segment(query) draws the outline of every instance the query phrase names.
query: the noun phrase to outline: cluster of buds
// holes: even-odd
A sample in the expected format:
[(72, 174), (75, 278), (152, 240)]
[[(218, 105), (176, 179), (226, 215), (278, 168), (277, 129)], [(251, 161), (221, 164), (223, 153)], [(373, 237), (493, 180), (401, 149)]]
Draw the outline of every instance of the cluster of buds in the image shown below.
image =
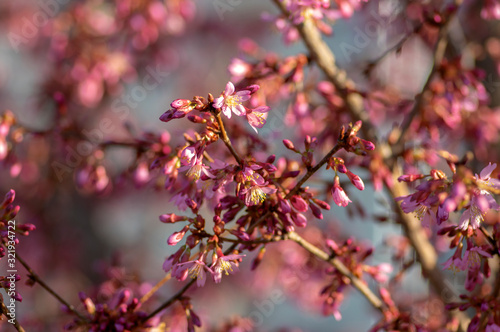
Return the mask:
[(20, 210), (20, 206), (14, 204), (15, 195), (15, 191), (11, 189), (6, 195), (0, 207), (0, 230), (1, 244), (4, 246), (0, 246), (0, 258), (5, 257), (4, 245), (6, 248), (13, 247), (19, 243), (18, 235), (28, 236), (31, 231), (35, 230), (36, 227), (32, 224), (27, 223), (25, 224), (18, 224), (14, 219)]
[(357, 137), (357, 132), (361, 129), (362, 121), (358, 121), (353, 125), (351, 122), (348, 127), (342, 125), (341, 131), (339, 135), (339, 142), (343, 142), (343, 146), (346, 151), (355, 153), (356, 154), (364, 156), (367, 155), (368, 151), (374, 151), (375, 147), (374, 143)]
[[(78, 330), (83, 327), (88, 331), (96, 332), (101, 331), (118, 331), (123, 332), (132, 330), (143, 325), (144, 319), (148, 316), (145, 312), (138, 310), (141, 306), (139, 299), (132, 297), (132, 292), (128, 289), (119, 289), (113, 295), (110, 300), (106, 303), (95, 302), (83, 292), (79, 292), (79, 297), (85, 309), (88, 320), (83, 321), (79, 318), (75, 318), (74, 321), (65, 326), (65, 330)], [(145, 332), (147, 327), (151, 327), (152, 321), (144, 324)]]

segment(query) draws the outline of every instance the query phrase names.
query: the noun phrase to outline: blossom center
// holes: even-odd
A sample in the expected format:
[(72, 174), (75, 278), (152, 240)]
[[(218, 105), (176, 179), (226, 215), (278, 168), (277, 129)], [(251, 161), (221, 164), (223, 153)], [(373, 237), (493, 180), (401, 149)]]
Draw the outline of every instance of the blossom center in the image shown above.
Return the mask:
[(221, 260), (220, 263), (220, 269), (223, 270), (226, 275), (229, 275), (229, 272), (227, 271), (233, 271), (230, 263), (224, 260)]
[(252, 202), (256, 205), (257, 205), (263, 202), (266, 198), (266, 194), (258, 187), (252, 187), (251, 190), (251, 194), (250, 198)]
[(225, 104), (229, 107), (233, 107), (237, 106), (241, 104), (241, 100), (240, 96), (235, 95), (233, 96), (229, 96), (225, 98)]
[(198, 164), (193, 166), (187, 171), (186, 175), (196, 180), (197, 180), (200, 178), (201, 172), (203, 166), (202, 164)]
[(425, 214), (427, 210), (427, 207), (423, 205), (421, 205), (415, 210), (415, 214), (417, 218), (421, 221), (422, 221)]
[(197, 277), (203, 278), (203, 273), (201, 273), (202, 268), (201, 264), (196, 264), (189, 270), (189, 274), (192, 279), (194, 279), (199, 278)]

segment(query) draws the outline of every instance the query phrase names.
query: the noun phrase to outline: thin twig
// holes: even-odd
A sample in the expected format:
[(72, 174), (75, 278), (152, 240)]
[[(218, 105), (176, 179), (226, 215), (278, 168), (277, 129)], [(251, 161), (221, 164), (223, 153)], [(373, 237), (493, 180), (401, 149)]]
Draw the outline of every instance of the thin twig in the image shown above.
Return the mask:
[(171, 273), (167, 273), (163, 279), (161, 280), (150, 290), (140, 299), (140, 303), (142, 303), (142, 304), (149, 300), (154, 293), (166, 282), (171, 279)]
[(392, 53), (393, 51), (397, 51), (401, 49), (404, 43), (405, 43), (413, 36), (420, 31), (424, 24), (423, 25), (423, 22), (417, 25), (411, 32), (404, 36), (401, 40), (391, 47), (385, 50), (380, 56), (373, 60), (368, 63), (367, 68), (363, 71), (366, 73), (370, 72), (376, 65), (388, 55)]
[(156, 315), (160, 312), (168, 307), (176, 301), (180, 299), (187, 290), (195, 283), (196, 279), (191, 279), (185, 286), (174, 295), (147, 316), (143, 321), (143, 323), (147, 321)]
[(54, 297), (70, 311), (77, 316), (83, 321), (87, 322), (89, 320), (76, 310), (74, 306), (70, 304), (66, 301), (58, 294), (43, 281), (31, 268), (19, 255), (20, 254), (16, 253), (16, 257), (19, 262), (23, 265), (28, 272), (31, 279), (35, 281)]
[(223, 122), (219, 113), (215, 116), (217, 120), (218, 124), (220, 128), (220, 136), (227, 147), (238, 163), (240, 165), (242, 165), (242, 160), (235, 150), (231, 143), (231, 142), (225, 130)]
[(385, 306), (378, 296), (372, 292), (370, 288), (360, 279), (352, 274), (350, 270), (337, 258), (331, 258), (331, 255), (318, 248), (304, 239), (298, 234), (294, 232), (291, 232), (287, 234), (288, 239), (292, 240), (301, 246), (309, 252), (321, 259), (327, 262), (336, 268), (340, 273), (348, 278), (351, 282), (354, 287), (359, 290), (370, 303), (374, 307), (383, 313)]
[(289, 199), (290, 198), (298, 192), (303, 184), (315, 173), (325, 164), (326, 164), (331, 157), (337, 152), (344, 147), (343, 146), (342, 144), (337, 143), (322, 159), (321, 161), (312, 168), (307, 171), (307, 172), (299, 181), (294, 187), (285, 197), (285, 199)]
[[(12, 319), (8, 319), (8, 321), (12, 321), (13, 319), (13, 324), (12, 324), (17, 331), (21, 332), (25, 332), (24, 328), (23, 328), (17, 320), (16, 318), (10, 318)], [(1, 310), (3, 314), (7, 317), (8, 314), (8, 310), (5, 304), (1, 301), (0, 300), (1, 306)]]

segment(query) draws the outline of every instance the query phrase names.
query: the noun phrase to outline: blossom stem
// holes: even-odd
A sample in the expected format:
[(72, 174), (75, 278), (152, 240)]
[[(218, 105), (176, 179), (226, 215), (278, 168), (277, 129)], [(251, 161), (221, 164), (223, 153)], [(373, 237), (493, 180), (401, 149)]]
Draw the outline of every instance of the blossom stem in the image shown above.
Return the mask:
[(381, 299), (375, 294), (371, 290), (362, 280), (352, 274), (350, 270), (337, 258), (332, 258), (329, 254), (318, 248), (304, 239), (298, 234), (294, 232), (291, 232), (287, 234), (288, 239), (292, 240), (301, 246), (309, 252), (321, 259), (327, 262), (337, 269), (340, 273), (348, 278), (351, 282), (353, 286), (361, 292), (370, 303), (373, 307), (377, 309), (383, 313), (386, 308)]
[(143, 323), (147, 321), (156, 315), (160, 312), (168, 307), (176, 301), (180, 299), (183, 295), (196, 281), (196, 279), (191, 279), (186, 285), (173, 296), (171, 297), (165, 302), (147, 316), (143, 321)]
[(80, 318), (82, 321), (86, 322), (89, 320), (76, 310), (74, 306), (70, 304), (45, 283), (32, 269), (19, 255), (20, 254), (16, 253), (16, 257), (19, 262), (23, 265), (28, 272), (30, 278), (36, 282), (49, 293), (54, 297), (62, 304), (71, 312)]
[(149, 300), (154, 293), (166, 282), (171, 279), (171, 273), (167, 273), (164, 278), (161, 280), (150, 290), (140, 299), (140, 303), (144, 303)]
[(493, 237), (487, 230), (482, 224), (479, 228), (488, 241), (494, 247), (496, 252), (498, 253), (499, 251), (499, 249), (496, 242)]
[(343, 148), (343, 144), (337, 143), (322, 159), (321, 161), (312, 168), (307, 171), (307, 172), (299, 181), (294, 187), (285, 197), (285, 199), (289, 199), (290, 198), (298, 192), (303, 184), (316, 172), (325, 164), (326, 164), (331, 157), (342, 148)]
[(241, 164), (242, 166), (242, 160), (232, 145), (232, 144), (225, 130), (223, 122), (220, 113), (215, 116), (217, 120), (218, 124), (220, 128), (220, 132), (219, 134), (225, 144), (240, 166)]

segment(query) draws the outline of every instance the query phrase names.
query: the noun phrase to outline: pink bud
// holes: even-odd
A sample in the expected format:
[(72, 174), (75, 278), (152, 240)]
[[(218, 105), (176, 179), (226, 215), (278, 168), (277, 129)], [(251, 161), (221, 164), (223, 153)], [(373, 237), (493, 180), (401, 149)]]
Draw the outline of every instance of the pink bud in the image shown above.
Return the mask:
[(173, 108), (182, 108), (188, 106), (191, 102), (190, 100), (184, 99), (176, 99), (169, 105)]
[(6, 208), (5, 207), (13, 202), (15, 198), (15, 191), (12, 189), (10, 189), (5, 196), (4, 200), (1, 206), (2, 209)]
[(361, 139), (361, 142), (365, 150), (370, 151), (375, 149), (375, 147), (374, 143), (371, 142), (366, 140)]
[(295, 195), (293, 196), (292, 196), (290, 200), (292, 205), (297, 211), (302, 212), (306, 212), (308, 209), (308, 205), (304, 199), (301, 196)]
[(340, 164), (336, 166), (337, 171), (341, 173), (346, 173), (347, 171), (347, 169), (345, 165), (344, 164)]
[(312, 203), (310, 203), (309, 206), (310, 207), (312, 212), (315, 217), (319, 219), (323, 219), (323, 216), (321, 211), (319, 207)]
[(303, 214), (299, 213), (295, 214), (296, 213), (291, 214), (291, 215), (293, 223), (298, 227), (305, 227), (307, 224), (307, 219)]
[(296, 150), (293, 143), (289, 140), (284, 138), (283, 143), (285, 146), (287, 148), (293, 151), (297, 151)]
[(168, 245), (175, 245), (180, 241), (181, 241), (184, 236), (189, 228), (189, 226), (185, 226), (181, 231), (177, 232), (175, 232), (169, 237), (167, 241)]
[(412, 182), (419, 179), (421, 179), (425, 176), (422, 174), (404, 174), (406, 175), (401, 175), (398, 179), (399, 182)]
[(279, 198), (279, 206), (282, 212), (286, 214), (287, 213), (291, 212), (291, 208), (290, 203), (286, 200)]
[(360, 177), (356, 175), (350, 171), (347, 171), (347, 175), (351, 182), (356, 188), (360, 190), (364, 190), (364, 184)]
[(183, 221), (187, 220), (187, 217), (183, 216), (178, 216), (174, 214), (164, 214), (159, 216), (159, 218), (161, 222), (166, 223), (174, 223), (179, 221)]

